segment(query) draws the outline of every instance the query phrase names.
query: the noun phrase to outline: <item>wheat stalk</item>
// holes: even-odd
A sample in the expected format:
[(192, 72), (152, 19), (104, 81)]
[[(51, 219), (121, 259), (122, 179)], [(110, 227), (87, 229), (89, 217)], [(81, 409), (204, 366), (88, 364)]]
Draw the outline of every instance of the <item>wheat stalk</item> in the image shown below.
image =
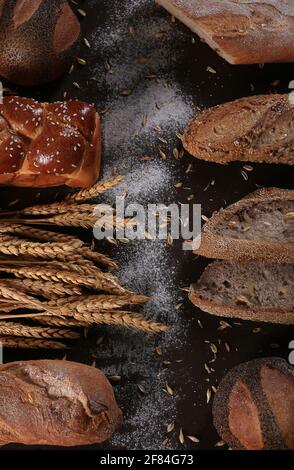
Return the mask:
[(112, 179), (106, 180), (105, 182), (99, 183), (95, 185), (90, 189), (82, 190), (66, 197), (66, 202), (70, 204), (78, 203), (87, 201), (93, 199), (109, 190), (110, 189), (118, 185), (124, 178), (123, 176), (119, 176)]
[(95, 204), (89, 204), (71, 205), (67, 203), (63, 202), (58, 202), (60, 203), (37, 205), (25, 208), (19, 211), (14, 212), (14, 215), (30, 215), (37, 216), (41, 215), (42, 216), (58, 214), (64, 214), (74, 212), (84, 212), (93, 213), (94, 207), (95, 209)]
[(66, 329), (47, 328), (41, 327), (34, 327), (23, 325), (19, 323), (0, 321), (0, 336), (15, 336), (32, 338), (41, 339), (76, 339), (80, 337), (79, 333)]
[(55, 243), (35, 243), (26, 241), (16, 240), (14, 241), (9, 241), (0, 243), (0, 253), (7, 255), (12, 255), (17, 256), (24, 255), (28, 255), (46, 259), (51, 258), (55, 259), (59, 255), (69, 254), (74, 252), (74, 247), (65, 244)]
[(148, 297), (132, 294), (130, 295), (121, 296), (105, 295), (100, 295), (82, 296), (82, 298), (76, 297), (72, 297), (48, 302), (48, 307), (58, 307), (61, 315), (65, 316), (73, 312), (82, 313), (93, 312), (101, 310), (114, 310), (122, 307), (128, 305), (133, 305), (143, 303), (148, 301), (150, 299)]
[(77, 296), (81, 295), (81, 289), (77, 286), (73, 285), (69, 286), (60, 282), (41, 281), (28, 279), (10, 279), (1, 281), (3, 285), (4, 284), (13, 289), (19, 290), (23, 292), (31, 294), (48, 298), (56, 297), (57, 298), (76, 295)]
[(72, 246), (77, 249), (84, 245), (83, 241), (76, 237), (71, 235), (55, 232), (28, 226), (29, 225), (11, 225), (11, 232), (26, 238), (34, 239), (46, 242), (52, 242), (52, 240), (59, 243), (65, 243)]
[(52, 341), (48, 340), (32, 339), (27, 339), (11, 337), (0, 337), (0, 345), (11, 348), (30, 349), (49, 349), (56, 350), (65, 349), (69, 349), (69, 347), (61, 342)]
[(141, 316), (137, 314), (126, 312), (115, 311), (115, 312), (100, 313), (96, 314), (88, 313), (84, 314), (74, 313), (73, 318), (79, 321), (86, 322), (90, 325), (104, 324), (118, 326), (123, 326), (127, 328), (139, 330), (143, 331), (147, 333), (160, 333), (166, 331), (167, 327), (164, 325), (150, 321), (145, 319)]
[(45, 316), (35, 316), (34, 319), (35, 320), (44, 325), (47, 325), (59, 327), (78, 327), (76, 328), (84, 327), (88, 327), (89, 325), (87, 322), (79, 321), (69, 317), (63, 318), (64, 317), (52, 316), (47, 316), (43, 315)]
[(117, 269), (117, 265), (115, 262), (105, 255), (92, 250), (87, 247), (82, 247), (79, 251), (82, 256), (103, 265), (107, 266), (112, 269)]

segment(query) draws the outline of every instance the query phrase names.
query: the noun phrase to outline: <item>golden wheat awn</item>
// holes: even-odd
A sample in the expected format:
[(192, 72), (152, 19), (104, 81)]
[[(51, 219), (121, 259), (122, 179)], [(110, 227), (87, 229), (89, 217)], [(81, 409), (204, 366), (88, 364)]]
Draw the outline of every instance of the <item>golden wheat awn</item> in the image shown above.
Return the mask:
[(65, 243), (72, 246), (77, 249), (85, 244), (84, 242), (77, 237), (70, 235), (62, 233), (50, 231), (43, 229), (39, 228), (31, 227), (27, 225), (19, 225), (15, 224), (11, 226), (11, 232), (22, 237), (47, 242), (52, 242), (52, 240), (59, 243)]
[(48, 302), (48, 307), (58, 307), (61, 315), (67, 316), (71, 314), (71, 312), (83, 313), (107, 310), (114, 310), (123, 307), (127, 305), (131, 305), (140, 304), (148, 301), (150, 299), (148, 297), (132, 294), (123, 296), (103, 295), (94, 295), (78, 297), (72, 297)]
[(41, 339), (33, 339), (10, 337), (0, 336), (0, 345), (10, 348), (31, 349), (45, 349), (60, 350), (69, 349), (69, 346), (61, 342)]
[(80, 337), (79, 333), (72, 331), (68, 329), (64, 329), (37, 327), (28, 326), (13, 322), (0, 321), (0, 336), (13, 336), (33, 338), (40, 339), (76, 339)]
[(14, 241), (0, 242), (0, 253), (7, 255), (12, 255), (17, 256), (24, 255), (28, 255), (36, 257), (48, 259), (48, 258), (55, 259), (59, 255), (74, 253), (75, 249), (74, 247), (65, 244), (57, 243), (37, 243), (19, 240)]
[(5, 286), (30, 294), (50, 298), (54, 297), (58, 298), (62, 297), (75, 295), (77, 296), (81, 295), (82, 291), (80, 287), (73, 285), (69, 286), (60, 282), (41, 281), (28, 279), (11, 279), (7, 280), (2, 280), (1, 283), (7, 285)]
[(98, 183), (91, 188), (90, 189), (82, 190), (66, 197), (66, 202), (70, 204), (78, 203), (87, 201), (93, 199), (102, 194), (106, 192), (110, 189), (118, 185), (125, 177), (119, 176), (101, 183)]

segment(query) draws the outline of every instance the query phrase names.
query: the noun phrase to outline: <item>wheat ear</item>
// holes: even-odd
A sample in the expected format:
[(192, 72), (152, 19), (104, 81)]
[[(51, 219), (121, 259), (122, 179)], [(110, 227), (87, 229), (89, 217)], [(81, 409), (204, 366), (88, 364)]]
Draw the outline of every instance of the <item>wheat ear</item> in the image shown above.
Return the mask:
[(80, 252), (82, 256), (103, 265), (107, 266), (111, 269), (113, 270), (117, 269), (118, 266), (115, 262), (105, 255), (98, 252), (94, 251), (87, 247), (83, 247), (78, 251)]
[(44, 325), (51, 325), (49, 326), (76, 328), (84, 327), (84, 328), (89, 326), (88, 322), (79, 321), (69, 317), (65, 318), (56, 316), (47, 316), (43, 315), (45, 316), (35, 316), (34, 319), (35, 320)]
[(26, 279), (11, 279), (7, 280), (3, 280), (2, 283), (13, 289), (19, 290), (26, 293), (30, 294), (44, 297), (52, 299), (52, 296), (56, 298), (75, 295), (78, 296), (82, 293), (79, 287), (74, 285), (70, 286), (66, 285), (61, 282), (40, 281), (36, 280)]
[(143, 331), (147, 333), (161, 333), (167, 331), (167, 326), (144, 319), (143, 317), (137, 314), (126, 312), (114, 311), (116, 312), (112, 312), (93, 314), (89, 313), (85, 314), (74, 313), (73, 318), (79, 321), (85, 322), (90, 325), (107, 324), (107, 325), (122, 326), (132, 329)]
[(90, 188), (91, 189), (82, 190), (76, 193), (70, 195), (66, 197), (66, 202), (70, 204), (79, 203), (87, 201), (93, 199), (106, 192), (110, 189), (118, 185), (124, 178), (123, 176), (120, 176), (107, 180), (105, 182), (99, 183)]
[(0, 337), (0, 345), (11, 348), (30, 349), (50, 349), (54, 350), (69, 349), (69, 346), (60, 342), (47, 340), (33, 339), (27, 339), (12, 337), (8, 337), (2, 336), (4, 337)]
[(74, 248), (78, 248), (84, 245), (83, 241), (76, 237), (71, 235), (55, 232), (28, 226), (29, 225), (11, 225), (11, 232), (22, 237), (47, 242), (52, 242), (52, 240), (59, 243), (65, 243), (74, 247)]
[(14, 241), (8, 241), (0, 244), (0, 253), (7, 255), (15, 255), (13, 256), (27, 255), (47, 259), (49, 258), (54, 259), (59, 255), (69, 254), (74, 252), (75, 248), (71, 246), (65, 244), (55, 243), (35, 243), (26, 241), (16, 240)]
[(94, 204), (82, 204), (78, 205), (70, 204), (64, 202), (60, 202), (60, 203), (37, 205), (25, 208), (21, 210), (14, 213), (16, 215), (22, 215), (29, 216), (27, 215), (40, 216), (53, 215), (58, 214), (62, 214), (74, 212), (84, 212), (93, 213), (95, 206)]
[(76, 339), (80, 337), (79, 333), (66, 329), (47, 328), (41, 327), (34, 327), (23, 325), (19, 323), (0, 321), (0, 336), (15, 336), (32, 338), (41, 339)]

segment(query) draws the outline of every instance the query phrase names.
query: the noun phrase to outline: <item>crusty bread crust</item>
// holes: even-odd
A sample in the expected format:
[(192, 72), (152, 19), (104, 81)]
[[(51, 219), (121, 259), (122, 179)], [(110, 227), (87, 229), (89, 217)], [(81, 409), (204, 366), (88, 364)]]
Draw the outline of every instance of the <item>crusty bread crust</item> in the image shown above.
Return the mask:
[(204, 160), (223, 164), (233, 161), (244, 161), (272, 163), (294, 165), (294, 108), (291, 104), (288, 95), (271, 94), (243, 98), (235, 101), (226, 103), (203, 111), (190, 123), (183, 137), (183, 147), (194, 157)]
[(294, 42), (293, 38), (294, 22), (294, 4), (283, 2), (279, 0), (253, 0), (249, 2), (234, 0), (155, 0), (175, 17), (184, 23), (222, 57), (232, 64), (248, 64), (282, 62), (294, 62)]
[[(289, 448), (284, 437), (284, 439), (278, 425), (278, 417), (273, 415), (262, 386), (262, 381), (261, 377), (263, 368), (269, 368), (278, 371), (289, 381), (289, 385), (294, 383), (294, 370), (283, 358), (263, 358), (253, 360), (236, 366), (227, 373), (221, 381), (216, 393), (213, 404), (213, 422), (220, 436), (229, 446), (235, 450), (244, 450), (245, 448), (233, 433), (230, 428), (229, 416), (230, 410), (230, 400), (233, 389), (237, 382), (242, 382), (248, 389), (257, 408), (262, 432), (263, 446), (263, 450), (284, 449)], [(277, 391), (281, 384), (277, 383)], [(282, 402), (279, 406), (283, 407)], [(289, 416), (289, 424), (291, 417)], [(242, 433), (242, 426), (240, 430)]]
[(215, 227), (221, 222), (226, 221), (231, 214), (235, 214), (245, 208), (249, 208), (261, 202), (269, 202), (283, 200), (294, 201), (294, 191), (275, 188), (265, 188), (257, 191), (227, 208), (213, 214), (211, 218), (205, 225), (202, 233), (200, 249), (194, 250), (196, 254), (209, 258), (239, 261), (249, 261), (253, 260), (269, 262), (280, 264), (289, 263), (294, 263), (294, 243), (286, 243), (282, 240), (278, 242), (262, 240), (245, 240), (232, 238), (219, 235), (214, 232)]
[(197, 291), (197, 285), (192, 285), (190, 289), (189, 298), (192, 303), (203, 311), (212, 315), (229, 318), (237, 318), (257, 322), (262, 322), (278, 324), (294, 324), (294, 314), (293, 310), (286, 311), (281, 309), (269, 309), (257, 308), (253, 306), (249, 307), (226, 305), (228, 304), (218, 304), (202, 298)]
[(116, 402), (111, 385), (103, 373), (94, 367), (63, 360), (36, 360), (8, 363), (0, 366), (0, 445), (11, 443), (20, 443), (28, 445), (44, 445), (73, 446), (94, 444), (103, 442), (111, 437), (122, 421), (122, 413)]

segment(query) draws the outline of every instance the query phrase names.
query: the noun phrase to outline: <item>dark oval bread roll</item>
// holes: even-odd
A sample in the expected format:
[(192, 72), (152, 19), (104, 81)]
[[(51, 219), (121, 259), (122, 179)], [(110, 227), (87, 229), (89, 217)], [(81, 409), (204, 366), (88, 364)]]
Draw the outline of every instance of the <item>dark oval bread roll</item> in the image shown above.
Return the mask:
[(220, 436), (230, 447), (236, 450), (274, 450), (285, 449), (294, 450), (294, 369), (288, 365), (285, 360), (278, 358), (256, 359), (240, 365), (232, 369), (222, 380), (216, 393), (213, 405), (213, 414), (214, 424)]
[(49, 360), (16, 362), (0, 366), (0, 444), (17, 443), (29, 445), (43, 445), (74, 446), (100, 443), (110, 438), (122, 421), (122, 414), (116, 402), (111, 385), (102, 372), (92, 367), (67, 361)]
[(3, 102), (0, 106), (0, 184), (11, 186), (30, 187), (38, 188), (65, 185), (76, 188), (86, 188), (92, 186), (96, 181), (99, 175), (101, 159), (101, 133), (100, 118), (94, 107), (87, 103), (76, 101), (49, 103), (40, 103), (32, 99), (17, 97), (4, 97)]
[(244, 98), (207, 109), (203, 111), (190, 123), (183, 137), (183, 146), (194, 157), (211, 162), (224, 163), (235, 161), (244, 161), (287, 164), (294, 165), (294, 106), (292, 106), (288, 95), (271, 94), (273, 95), (262, 95)]
[(61, 76), (71, 64), (76, 53), (80, 34), (80, 24), (66, 0), (0, 0), (0, 75), (11, 82), (21, 85), (30, 86), (44, 84)]

